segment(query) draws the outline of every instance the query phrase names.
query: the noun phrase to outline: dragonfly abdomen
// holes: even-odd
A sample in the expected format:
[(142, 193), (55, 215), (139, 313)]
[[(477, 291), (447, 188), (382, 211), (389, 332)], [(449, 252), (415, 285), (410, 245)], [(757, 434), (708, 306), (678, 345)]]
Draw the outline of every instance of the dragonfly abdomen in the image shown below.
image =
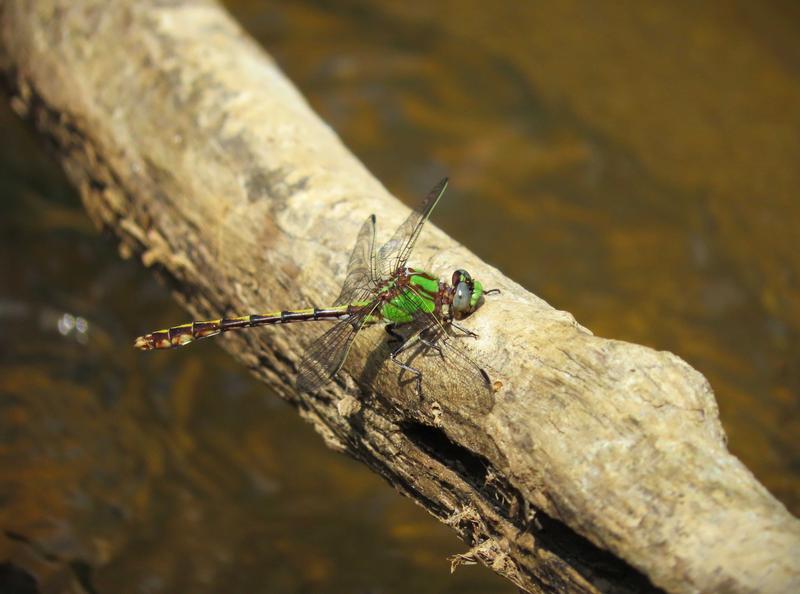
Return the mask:
[(322, 309), (317, 308), (298, 310), (289, 310), (214, 320), (196, 321), (153, 332), (139, 337), (135, 341), (134, 346), (142, 350), (168, 349), (186, 345), (196, 340), (213, 336), (230, 330), (303, 321), (334, 320), (344, 318), (351, 314), (356, 306), (340, 306)]

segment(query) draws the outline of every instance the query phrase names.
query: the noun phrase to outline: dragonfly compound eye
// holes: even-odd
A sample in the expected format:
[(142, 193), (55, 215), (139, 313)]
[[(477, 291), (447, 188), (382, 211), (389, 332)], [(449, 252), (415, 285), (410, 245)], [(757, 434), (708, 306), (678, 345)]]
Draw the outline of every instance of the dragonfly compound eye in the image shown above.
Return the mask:
[(458, 286), (458, 284), (462, 282), (466, 283), (471, 286), (472, 284), (472, 280), (471, 276), (467, 271), (462, 269), (458, 269), (453, 272), (451, 284), (454, 286)]
[(472, 291), (472, 287), (464, 281), (457, 283), (453, 296), (452, 307), (455, 313), (462, 315), (471, 312)]

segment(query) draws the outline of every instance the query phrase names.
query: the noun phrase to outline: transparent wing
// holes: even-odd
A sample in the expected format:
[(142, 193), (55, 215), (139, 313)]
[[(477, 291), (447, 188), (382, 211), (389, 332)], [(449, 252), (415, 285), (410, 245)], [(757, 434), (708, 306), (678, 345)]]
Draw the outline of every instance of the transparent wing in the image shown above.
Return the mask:
[(374, 289), (375, 259), (374, 252), (375, 230), (375, 215), (370, 215), (363, 224), (359, 232), (348, 263), (346, 276), (339, 295), (333, 305), (347, 305), (368, 299)]
[(432, 314), (421, 309), (415, 303), (414, 292), (412, 288), (406, 295), (396, 299), (392, 302), (412, 316), (412, 321), (405, 325), (407, 342), (403, 349), (406, 354), (405, 362), (421, 372), (423, 391), (432, 394), (445, 392), (452, 398), (461, 399), (466, 409), (482, 414), (490, 410), (494, 402), (494, 391), (489, 368), (476, 362), (466, 349), (474, 338), (455, 328), (447, 321), (443, 321)]
[(296, 383), (298, 389), (303, 391), (314, 392), (330, 381), (342, 366), (349, 352), (353, 341), (365, 322), (378, 306), (379, 302), (375, 301), (340, 321), (322, 335), (305, 353), (299, 365), (299, 372)]
[(425, 395), (447, 394), (450, 400), (460, 402), (460, 409), (477, 415), (488, 413), (494, 405), (495, 396), (491, 378), (492, 370), (484, 365), (480, 365), (467, 350), (474, 338), (454, 330), (448, 323), (443, 324), (429, 314), (419, 313), (412, 324), (416, 327), (416, 333), (409, 338), (410, 343), (405, 361), (422, 373), (422, 390)]
[(447, 187), (448, 179), (444, 177), (429, 193), (424, 200), (395, 231), (391, 239), (380, 248), (377, 258), (377, 269), (384, 277), (392, 275), (398, 268), (405, 265), (425, 223)]

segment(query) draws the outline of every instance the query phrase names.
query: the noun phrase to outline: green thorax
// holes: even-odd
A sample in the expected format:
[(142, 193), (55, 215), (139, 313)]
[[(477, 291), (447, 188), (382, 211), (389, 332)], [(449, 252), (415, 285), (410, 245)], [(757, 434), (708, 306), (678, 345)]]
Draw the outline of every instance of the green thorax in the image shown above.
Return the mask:
[[(435, 309), (435, 298), (440, 289), (438, 280), (427, 273), (415, 270), (408, 278), (408, 285), (401, 290), (381, 307), (381, 315), (386, 322), (399, 324), (408, 323), (414, 319), (413, 314), (417, 312), (433, 313)], [(397, 281), (392, 281), (383, 291), (393, 292), (398, 290), (396, 286)]]

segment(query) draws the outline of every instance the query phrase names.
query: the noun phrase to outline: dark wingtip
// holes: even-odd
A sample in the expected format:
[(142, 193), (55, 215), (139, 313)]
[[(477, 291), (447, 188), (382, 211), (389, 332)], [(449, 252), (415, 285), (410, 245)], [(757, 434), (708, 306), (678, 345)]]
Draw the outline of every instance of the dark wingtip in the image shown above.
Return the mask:
[(434, 195), (439, 196), (444, 192), (449, 182), (449, 177), (443, 177), (433, 188), (430, 193), (430, 195)]

